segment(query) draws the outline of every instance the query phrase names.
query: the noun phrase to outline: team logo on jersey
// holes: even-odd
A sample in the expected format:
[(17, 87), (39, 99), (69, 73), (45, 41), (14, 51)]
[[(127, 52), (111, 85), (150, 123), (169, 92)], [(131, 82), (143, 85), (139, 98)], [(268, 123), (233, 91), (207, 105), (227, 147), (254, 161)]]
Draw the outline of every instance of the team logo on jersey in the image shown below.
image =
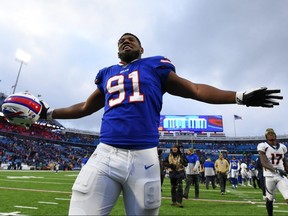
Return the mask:
[(152, 167), (153, 166), (155, 165), (153, 164), (150, 165), (146, 166), (148, 165), (143, 166), (145, 167), (145, 171), (146, 170)]
[(125, 69), (124, 69), (119, 72), (120, 73), (124, 73), (129, 71), (129, 68)]

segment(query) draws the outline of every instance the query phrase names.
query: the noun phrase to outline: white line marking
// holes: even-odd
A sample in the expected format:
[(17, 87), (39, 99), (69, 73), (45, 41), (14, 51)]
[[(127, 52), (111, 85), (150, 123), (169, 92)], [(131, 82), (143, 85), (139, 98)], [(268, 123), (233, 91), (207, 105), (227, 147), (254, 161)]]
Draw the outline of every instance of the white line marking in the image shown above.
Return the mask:
[(13, 207), (18, 208), (32, 209), (39, 209), (37, 207), (25, 206), (17, 206), (17, 205)]
[(36, 181), (27, 181), (19, 179), (14, 179), (12, 180), (10, 179), (6, 180), (1, 180), (1, 181), (16, 182), (21, 182), (37, 184), (48, 184), (63, 185), (69, 185), (73, 183), (69, 183), (67, 182), (68, 183), (55, 182), (41, 181), (42, 182)]
[(37, 179), (41, 178), (41, 179), (45, 177), (28, 176), (7, 176), (8, 179)]
[(64, 198), (56, 198), (54, 199), (59, 200), (70, 201), (70, 199)]
[(273, 210), (273, 212), (288, 212), (287, 210)]
[(55, 205), (59, 205), (57, 204), (59, 203), (53, 202), (39, 201), (38, 201), (38, 203), (43, 204)]
[(0, 212), (0, 216), (26, 216), (22, 214), (18, 214), (22, 212), (17, 211), (15, 212)]
[(13, 190), (26, 191), (41, 192), (57, 193), (71, 194), (71, 192), (60, 191), (44, 190), (34, 189), (18, 188), (2, 187), (0, 187), (0, 191), (1, 189), (8, 190)]

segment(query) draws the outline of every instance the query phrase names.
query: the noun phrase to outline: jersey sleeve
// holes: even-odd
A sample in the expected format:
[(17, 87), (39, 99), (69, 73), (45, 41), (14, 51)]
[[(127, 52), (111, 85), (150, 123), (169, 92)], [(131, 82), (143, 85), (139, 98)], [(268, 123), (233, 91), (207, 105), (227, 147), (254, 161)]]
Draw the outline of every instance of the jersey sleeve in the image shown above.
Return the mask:
[(284, 154), (288, 153), (287, 152), (287, 148), (283, 143), (282, 146)]
[(103, 83), (103, 76), (105, 72), (107, 69), (108, 68), (104, 68), (100, 70), (97, 74), (94, 81), (97, 87), (102, 93), (104, 92)]
[(154, 68), (154, 69), (157, 74), (157, 75), (160, 79), (162, 86), (164, 86), (167, 80), (168, 76), (171, 71), (174, 71), (176, 74), (176, 69), (172, 62), (167, 58), (163, 56), (154, 56), (156, 57), (151, 57), (149, 60), (150, 66)]
[(260, 143), (257, 145), (257, 149), (258, 153), (259, 151), (264, 152), (265, 152), (265, 147), (266, 149), (265, 144), (266, 143)]
[(156, 57), (151, 57), (149, 60), (150, 63), (153, 68), (160, 69), (168, 69), (170, 73), (171, 70), (175, 72), (176, 72), (176, 69), (172, 62), (167, 58), (163, 56), (154, 56)]

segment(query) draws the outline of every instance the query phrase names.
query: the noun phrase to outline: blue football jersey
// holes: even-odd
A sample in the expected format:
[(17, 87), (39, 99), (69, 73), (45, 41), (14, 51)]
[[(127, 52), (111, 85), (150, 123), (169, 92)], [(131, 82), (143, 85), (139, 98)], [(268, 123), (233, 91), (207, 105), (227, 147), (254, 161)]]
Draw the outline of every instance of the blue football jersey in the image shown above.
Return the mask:
[(198, 160), (199, 162), (199, 159), (197, 155), (198, 154), (194, 154), (190, 155), (186, 155), (186, 159), (188, 160), (188, 163), (194, 163), (195, 164)]
[(231, 169), (237, 170), (239, 167), (238, 168), (239, 164), (239, 161), (237, 159), (235, 160), (232, 159), (230, 162), (231, 166)]
[(105, 105), (100, 134), (100, 142), (121, 148), (138, 149), (144, 149), (157, 146), (159, 141), (159, 135), (158, 131), (160, 116), (160, 112), (162, 108), (162, 98), (165, 91), (163, 87), (171, 70), (175, 71), (174, 65), (166, 58), (162, 56), (155, 56), (136, 60), (126, 65), (114, 65), (103, 69), (99, 71), (96, 77), (95, 82), (100, 91), (105, 95)]

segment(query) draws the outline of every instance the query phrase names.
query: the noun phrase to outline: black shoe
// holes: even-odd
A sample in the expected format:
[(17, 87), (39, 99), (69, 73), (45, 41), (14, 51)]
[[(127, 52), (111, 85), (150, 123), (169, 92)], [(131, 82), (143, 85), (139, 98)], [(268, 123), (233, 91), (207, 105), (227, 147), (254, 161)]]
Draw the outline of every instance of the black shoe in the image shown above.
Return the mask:
[(177, 203), (177, 205), (179, 208), (183, 208), (184, 207), (182, 203)]
[(188, 199), (188, 196), (184, 195), (183, 194), (183, 198)]

